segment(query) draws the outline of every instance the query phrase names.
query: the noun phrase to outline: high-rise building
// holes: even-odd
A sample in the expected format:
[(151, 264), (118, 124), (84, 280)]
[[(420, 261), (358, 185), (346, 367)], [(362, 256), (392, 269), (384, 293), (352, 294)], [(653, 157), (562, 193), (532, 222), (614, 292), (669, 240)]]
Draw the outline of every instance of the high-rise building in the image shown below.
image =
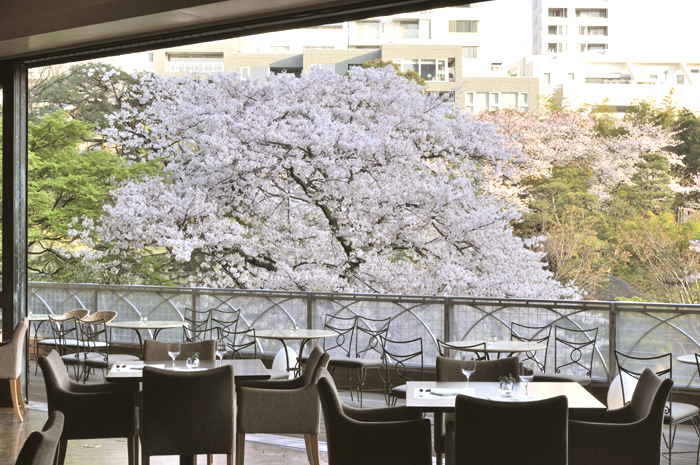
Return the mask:
[(610, 15), (610, 7), (616, 0), (533, 0), (532, 37), (533, 55), (557, 56), (587, 52), (607, 53), (610, 48), (611, 27), (610, 22), (615, 19)]

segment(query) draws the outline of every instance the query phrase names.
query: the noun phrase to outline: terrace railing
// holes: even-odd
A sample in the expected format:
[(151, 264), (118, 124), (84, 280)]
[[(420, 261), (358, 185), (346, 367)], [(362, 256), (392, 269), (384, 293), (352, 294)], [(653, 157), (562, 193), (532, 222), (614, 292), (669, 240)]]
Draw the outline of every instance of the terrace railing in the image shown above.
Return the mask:
[[(111, 309), (119, 312), (118, 321), (138, 320), (142, 315), (151, 320), (182, 320), (186, 308), (201, 310), (213, 308), (226, 310), (242, 308), (239, 330), (251, 327), (260, 330), (286, 328), (294, 322), (303, 328), (322, 328), (325, 314), (391, 319), (389, 338), (399, 340), (423, 337), (426, 365), (434, 361), (437, 354), (436, 339), (449, 340), (487, 339), (493, 333), (500, 339), (510, 339), (510, 322), (531, 326), (554, 324), (579, 329), (598, 327), (599, 331), (593, 365), (593, 379), (607, 382), (617, 373), (610, 367), (614, 349), (641, 356), (672, 352), (674, 356), (700, 352), (700, 305), (617, 302), (478, 298), (457, 297), (357, 294), (255, 290), (76, 284), (33, 282), (29, 284), (29, 310), (34, 313), (60, 314), (75, 308), (86, 308), (94, 311)], [(700, 388), (700, 381), (693, 366), (678, 363), (674, 368), (674, 381), (678, 385), (694, 389)], [(113, 341), (135, 342), (133, 330), (114, 330)], [(168, 330), (158, 336), (161, 341), (182, 338), (182, 331)], [(276, 341), (260, 341), (260, 350), (277, 351)], [(554, 349), (552, 340), (547, 361), (547, 371), (553, 371)]]

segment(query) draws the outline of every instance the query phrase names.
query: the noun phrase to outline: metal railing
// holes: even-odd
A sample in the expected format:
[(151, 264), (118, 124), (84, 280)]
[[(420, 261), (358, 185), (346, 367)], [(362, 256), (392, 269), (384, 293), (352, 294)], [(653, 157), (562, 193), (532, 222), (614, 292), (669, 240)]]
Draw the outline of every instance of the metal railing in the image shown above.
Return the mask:
[[(119, 312), (118, 321), (138, 320), (142, 315), (151, 320), (183, 320), (185, 309), (242, 309), (239, 330), (253, 327), (259, 330), (286, 328), (294, 322), (303, 328), (322, 328), (325, 314), (391, 319), (389, 338), (399, 340), (422, 337), (427, 365), (438, 355), (436, 340), (484, 340), (494, 333), (500, 339), (510, 339), (510, 322), (531, 326), (554, 324), (576, 329), (599, 328), (592, 373), (594, 379), (609, 381), (616, 373), (611, 367), (614, 349), (639, 356), (654, 355), (671, 352), (676, 356), (700, 351), (700, 305), (552, 300), (510, 299), (334, 293), (139, 286), (128, 286), (31, 282), (29, 286), (29, 310), (34, 313), (60, 314), (75, 308), (85, 308), (95, 311), (110, 309)], [(700, 383), (694, 366), (677, 363), (673, 370), (675, 384), (695, 389), (700, 388)], [(132, 330), (114, 330), (114, 341), (129, 342), (136, 340)], [(165, 330), (159, 336), (160, 341), (182, 338), (182, 330)], [(549, 345), (546, 371), (553, 371), (555, 357), (553, 343)], [(273, 351), (278, 349), (276, 341), (260, 341), (262, 350)]]

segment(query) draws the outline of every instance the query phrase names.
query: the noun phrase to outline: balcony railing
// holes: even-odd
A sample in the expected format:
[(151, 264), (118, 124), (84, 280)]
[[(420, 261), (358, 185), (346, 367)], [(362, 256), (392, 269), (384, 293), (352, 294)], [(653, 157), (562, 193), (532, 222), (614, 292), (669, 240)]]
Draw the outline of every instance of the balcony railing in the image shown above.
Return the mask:
[[(511, 322), (532, 326), (554, 324), (578, 329), (599, 328), (593, 367), (593, 379), (608, 381), (616, 374), (610, 367), (614, 349), (640, 356), (654, 355), (671, 352), (676, 356), (700, 351), (700, 305), (615, 302), (530, 300), (428, 296), (384, 295), (225, 289), (69, 284), (34, 282), (29, 284), (29, 310), (34, 313), (60, 314), (75, 308), (86, 308), (92, 311), (111, 309), (119, 312), (118, 321), (138, 320), (142, 315), (151, 320), (182, 320), (186, 308), (199, 309), (242, 309), (239, 328), (273, 329), (286, 328), (293, 322), (304, 328), (322, 328), (325, 314), (345, 316), (356, 315), (375, 318), (391, 318), (389, 338), (399, 340), (423, 337), (426, 365), (433, 364), (437, 353), (436, 339), (449, 340), (487, 339), (489, 335), (496, 334), (500, 340), (509, 339)], [(673, 372), (676, 385), (696, 389), (700, 388), (700, 381), (693, 366), (676, 363)], [(115, 330), (112, 339), (123, 342), (135, 341), (134, 332), (127, 330)], [(166, 330), (158, 336), (159, 340), (174, 340), (182, 337), (182, 331)], [(547, 371), (553, 371), (554, 349), (552, 339), (547, 360)], [(261, 341), (261, 350), (278, 350), (275, 341)]]

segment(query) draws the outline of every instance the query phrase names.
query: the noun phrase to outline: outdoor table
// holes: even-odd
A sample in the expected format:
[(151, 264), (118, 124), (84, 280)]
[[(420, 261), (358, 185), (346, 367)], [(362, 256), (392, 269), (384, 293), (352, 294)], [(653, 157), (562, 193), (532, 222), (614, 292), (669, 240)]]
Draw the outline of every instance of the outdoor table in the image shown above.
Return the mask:
[[(683, 355), (676, 357), (676, 360), (681, 363), (689, 365), (697, 366), (695, 356), (695, 354), (685, 354), (687, 355)], [(699, 374), (696, 369), (695, 374), (690, 378), (692, 379), (689, 381), (689, 385), (691, 381), (692, 383), (693, 378)]]
[[(534, 352), (548, 349), (547, 345), (533, 342), (513, 341), (503, 341), (489, 342), (482, 340), (462, 341), (452, 341), (445, 343), (455, 347), (463, 347), (472, 346), (478, 344), (485, 343), (485, 350), (486, 354), (493, 353), (497, 353), (499, 358), (501, 353), (506, 353), (511, 355), (526, 352)], [(483, 350), (475, 350), (475, 352), (480, 352)]]
[[(323, 339), (337, 336), (336, 331), (326, 330), (303, 329), (295, 330), (288, 329), (286, 330), (256, 330), (256, 337), (262, 339), (272, 339), (279, 340), (282, 344), (285, 351), (287, 367), (287, 372), (294, 370), (300, 373), (301, 363), (301, 359), (304, 348), (308, 341), (316, 339)], [(289, 366), (288, 348), (286, 342), (290, 340), (301, 340), (300, 349), (298, 353), (297, 366), (293, 368)]]
[(123, 322), (117, 322), (107, 323), (106, 326), (111, 329), (130, 329), (135, 331), (139, 340), (140, 350), (143, 357), (143, 340), (140, 331), (145, 330), (153, 330), (153, 339), (156, 339), (161, 330), (177, 328), (182, 328), (186, 323), (182, 321), (127, 321)]
[(207, 370), (221, 366), (232, 365), (234, 369), (234, 377), (236, 381), (245, 380), (262, 380), (269, 379), (270, 375), (260, 359), (235, 359), (231, 360), (201, 360), (198, 369), (190, 369), (186, 367), (186, 361), (182, 360), (175, 360), (173, 369), (173, 360), (161, 361), (156, 361), (145, 363), (142, 361), (130, 361), (113, 364), (105, 378), (109, 382), (142, 382), (143, 366), (152, 366), (166, 370), (185, 371)]

